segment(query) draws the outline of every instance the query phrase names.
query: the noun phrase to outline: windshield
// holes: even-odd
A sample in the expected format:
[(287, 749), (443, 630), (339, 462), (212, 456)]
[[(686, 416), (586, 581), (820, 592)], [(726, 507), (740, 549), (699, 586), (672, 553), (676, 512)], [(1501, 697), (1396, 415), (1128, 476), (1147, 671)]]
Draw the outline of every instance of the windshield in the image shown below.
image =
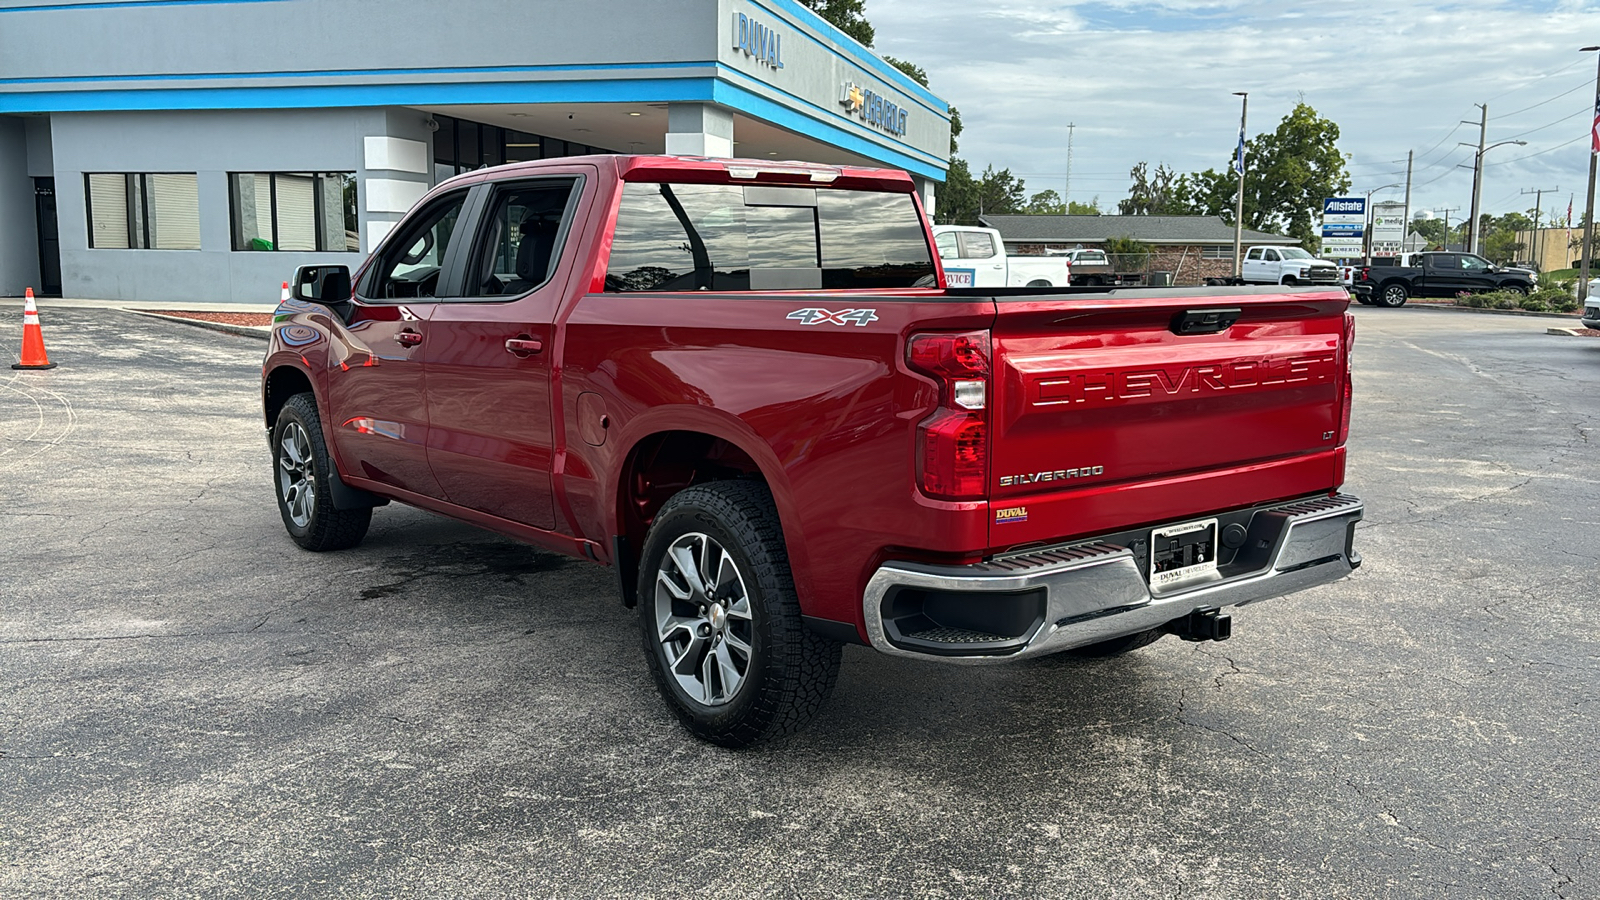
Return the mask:
[(1292, 247), (1280, 249), (1283, 259), (1309, 259), (1314, 258), (1310, 253), (1300, 248)]

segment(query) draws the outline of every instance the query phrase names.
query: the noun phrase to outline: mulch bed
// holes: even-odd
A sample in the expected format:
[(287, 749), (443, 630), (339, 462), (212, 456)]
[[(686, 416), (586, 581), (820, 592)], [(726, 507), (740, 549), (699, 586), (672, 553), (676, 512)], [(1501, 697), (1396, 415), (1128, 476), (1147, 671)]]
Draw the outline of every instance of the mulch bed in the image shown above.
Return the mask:
[(274, 314), (266, 313), (247, 313), (171, 310), (149, 310), (152, 312), (161, 315), (233, 325), (246, 326), (268, 326), (272, 324)]

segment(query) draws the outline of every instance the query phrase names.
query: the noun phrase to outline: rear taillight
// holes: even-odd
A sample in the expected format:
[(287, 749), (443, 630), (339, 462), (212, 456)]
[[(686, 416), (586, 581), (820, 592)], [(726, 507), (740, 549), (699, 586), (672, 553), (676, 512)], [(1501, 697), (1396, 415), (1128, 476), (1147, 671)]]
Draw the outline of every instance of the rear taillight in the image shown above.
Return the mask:
[(1360, 280), (1364, 282), (1370, 281), (1370, 267), (1363, 267), (1361, 270), (1361, 275)]
[(987, 399), (990, 377), (989, 349), (991, 336), (987, 330), (961, 333), (928, 333), (913, 335), (908, 343), (907, 360), (911, 368), (939, 382), (939, 408), (918, 425), (917, 440), (918, 475), (922, 491), (932, 497), (960, 500), (981, 499), (987, 495), (988, 457), (987, 428)]
[(1346, 311), (1344, 319), (1343, 350), (1344, 361), (1343, 382), (1341, 404), (1341, 417), (1338, 435), (1337, 446), (1344, 446), (1348, 438), (1351, 423), (1353, 391), (1352, 382), (1352, 364), (1353, 344), (1355, 336), (1355, 318), (1353, 313)]

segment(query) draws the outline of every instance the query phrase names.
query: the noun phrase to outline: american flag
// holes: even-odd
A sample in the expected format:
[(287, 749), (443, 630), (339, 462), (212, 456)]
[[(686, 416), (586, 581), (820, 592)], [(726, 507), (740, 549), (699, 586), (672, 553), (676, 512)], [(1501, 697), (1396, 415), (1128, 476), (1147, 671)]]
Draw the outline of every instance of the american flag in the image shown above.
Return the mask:
[(1591, 131), (1592, 137), (1592, 152), (1596, 153), (1600, 153), (1600, 97), (1597, 97), (1596, 104), (1595, 117)]

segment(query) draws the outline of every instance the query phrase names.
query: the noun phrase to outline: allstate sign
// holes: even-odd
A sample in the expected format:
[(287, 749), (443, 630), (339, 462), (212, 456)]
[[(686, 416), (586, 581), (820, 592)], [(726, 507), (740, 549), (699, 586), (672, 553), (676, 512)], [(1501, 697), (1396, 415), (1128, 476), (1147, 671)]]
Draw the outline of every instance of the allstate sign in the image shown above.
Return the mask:
[(1326, 198), (1324, 202), (1324, 215), (1359, 215), (1364, 216), (1366, 212), (1366, 199), (1362, 197), (1349, 197), (1347, 198)]

